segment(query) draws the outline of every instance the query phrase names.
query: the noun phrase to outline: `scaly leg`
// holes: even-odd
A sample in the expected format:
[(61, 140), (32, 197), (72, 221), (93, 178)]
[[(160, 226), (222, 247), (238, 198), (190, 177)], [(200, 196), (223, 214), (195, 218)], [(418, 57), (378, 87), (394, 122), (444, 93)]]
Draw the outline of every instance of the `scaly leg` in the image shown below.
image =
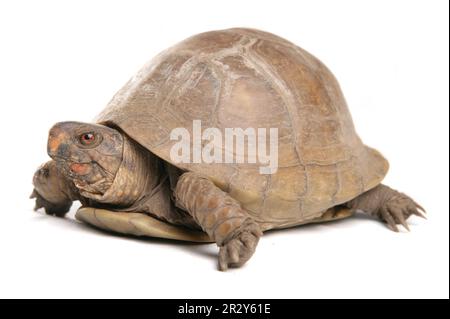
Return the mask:
[(195, 173), (189, 172), (183, 174), (178, 181), (174, 193), (177, 206), (188, 212), (201, 227), (217, 244), (220, 248), (219, 257), (219, 269), (224, 271), (231, 267), (237, 267), (242, 265), (251, 258), (254, 252), (262, 232), (259, 226), (241, 206), (238, 202), (216, 186), (210, 180)]

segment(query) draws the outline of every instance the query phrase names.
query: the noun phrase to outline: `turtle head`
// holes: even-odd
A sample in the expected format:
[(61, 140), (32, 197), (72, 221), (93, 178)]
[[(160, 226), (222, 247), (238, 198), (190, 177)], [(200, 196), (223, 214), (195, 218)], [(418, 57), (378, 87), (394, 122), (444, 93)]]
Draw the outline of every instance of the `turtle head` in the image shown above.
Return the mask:
[(101, 125), (73, 122), (62, 122), (54, 125), (49, 132), (48, 145), (48, 153), (51, 158), (56, 161), (58, 167), (66, 177), (73, 181), (75, 185), (83, 196), (89, 197), (102, 195), (109, 189), (122, 162), (123, 154), (123, 136), (119, 131), (112, 128)]

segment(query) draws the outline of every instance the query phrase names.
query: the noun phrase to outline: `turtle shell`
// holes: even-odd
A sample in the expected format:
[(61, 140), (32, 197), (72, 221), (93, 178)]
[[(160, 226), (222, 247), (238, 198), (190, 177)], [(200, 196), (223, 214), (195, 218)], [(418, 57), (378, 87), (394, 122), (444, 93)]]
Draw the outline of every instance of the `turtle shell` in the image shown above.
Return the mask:
[[(197, 172), (207, 176), (218, 186), (240, 202), (264, 228), (285, 227), (303, 223), (317, 218), (329, 208), (346, 202), (379, 184), (388, 170), (388, 163), (379, 152), (364, 145), (356, 133), (346, 102), (335, 77), (317, 58), (290, 42), (270, 33), (251, 29), (230, 29), (199, 34), (185, 40), (161, 53), (146, 65), (115, 95), (106, 108), (95, 120), (99, 123), (118, 127), (134, 140), (161, 158), (184, 170)], [(278, 128), (278, 171), (273, 174), (260, 174), (258, 164), (244, 163), (221, 164), (195, 163), (173, 163), (170, 156), (171, 147), (178, 141), (170, 140), (170, 132), (176, 128), (186, 128), (193, 136), (193, 120), (200, 120), (203, 128), (214, 127), (223, 132), (226, 128)]]
[[(209, 243), (214, 242), (205, 232), (194, 230), (177, 225), (172, 225), (144, 213), (140, 213), (120, 212), (90, 207), (81, 207), (74, 216), (79, 220), (97, 228), (110, 232), (138, 236), (153, 237), (184, 241), (203, 243)], [(339, 206), (329, 209), (318, 218), (310, 220), (305, 220), (304, 223), (320, 223), (338, 220), (349, 217), (354, 213), (350, 209)]]

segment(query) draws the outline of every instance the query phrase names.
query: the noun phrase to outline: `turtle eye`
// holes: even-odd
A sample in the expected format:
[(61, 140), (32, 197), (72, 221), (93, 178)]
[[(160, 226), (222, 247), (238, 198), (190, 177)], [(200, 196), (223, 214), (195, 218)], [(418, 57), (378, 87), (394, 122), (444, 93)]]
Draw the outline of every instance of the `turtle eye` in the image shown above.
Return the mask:
[(86, 146), (90, 146), (94, 144), (96, 141), (96, 137), (94, 133), (88, 132), (90, 133), (84, 133), (79, 136), (79, 139), (81, 144)]

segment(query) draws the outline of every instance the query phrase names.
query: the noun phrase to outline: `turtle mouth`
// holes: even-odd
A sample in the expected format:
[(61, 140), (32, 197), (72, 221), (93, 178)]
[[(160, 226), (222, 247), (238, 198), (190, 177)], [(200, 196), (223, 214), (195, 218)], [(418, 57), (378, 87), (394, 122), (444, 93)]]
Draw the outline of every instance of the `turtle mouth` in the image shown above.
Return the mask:
[(112, 185), (113, 177), (96, 162), (92, 161), (75, 161), (71, 159), (55, 156), (53, 158), (56, 162), (61, 172), (69, 179), (70, 179), (79, 191), (82, 196), (89, 198), (96, 199), (104, 195), (104, 194), (110, 187)]
[(64, 160), (65, 161), (58, 162), (63, 172), (74, 184), (82, 196), (89, 198), (96, 199), (102, 196), (109, 189), (112, 184), (112, 179), (106, 171), (96, 162), (75, 162)]
[(91, 164), (92, 162), (91, 160), (81, 161), (73, 159), (69, 159), (61, 156), (55, 155), (51, 158), (57, 162), (64, 162), (72, 164)]
[(91, 163), (73, 163), (69, 165), (69, 170), (77, 175), (82, 176), (87, 175), (91, 172), (92, 168), (92, 167)]
[(70, 178), (75, 178), (79, 176), (83, 176), (87, 175), (92, 172), (94, 162), (90, 161), (76, 161), (65, 159), (67, 158), (59, 157), (56, 156), (52, 159), (56, 161), (57, 165), (63, 172), (66, 175)]

